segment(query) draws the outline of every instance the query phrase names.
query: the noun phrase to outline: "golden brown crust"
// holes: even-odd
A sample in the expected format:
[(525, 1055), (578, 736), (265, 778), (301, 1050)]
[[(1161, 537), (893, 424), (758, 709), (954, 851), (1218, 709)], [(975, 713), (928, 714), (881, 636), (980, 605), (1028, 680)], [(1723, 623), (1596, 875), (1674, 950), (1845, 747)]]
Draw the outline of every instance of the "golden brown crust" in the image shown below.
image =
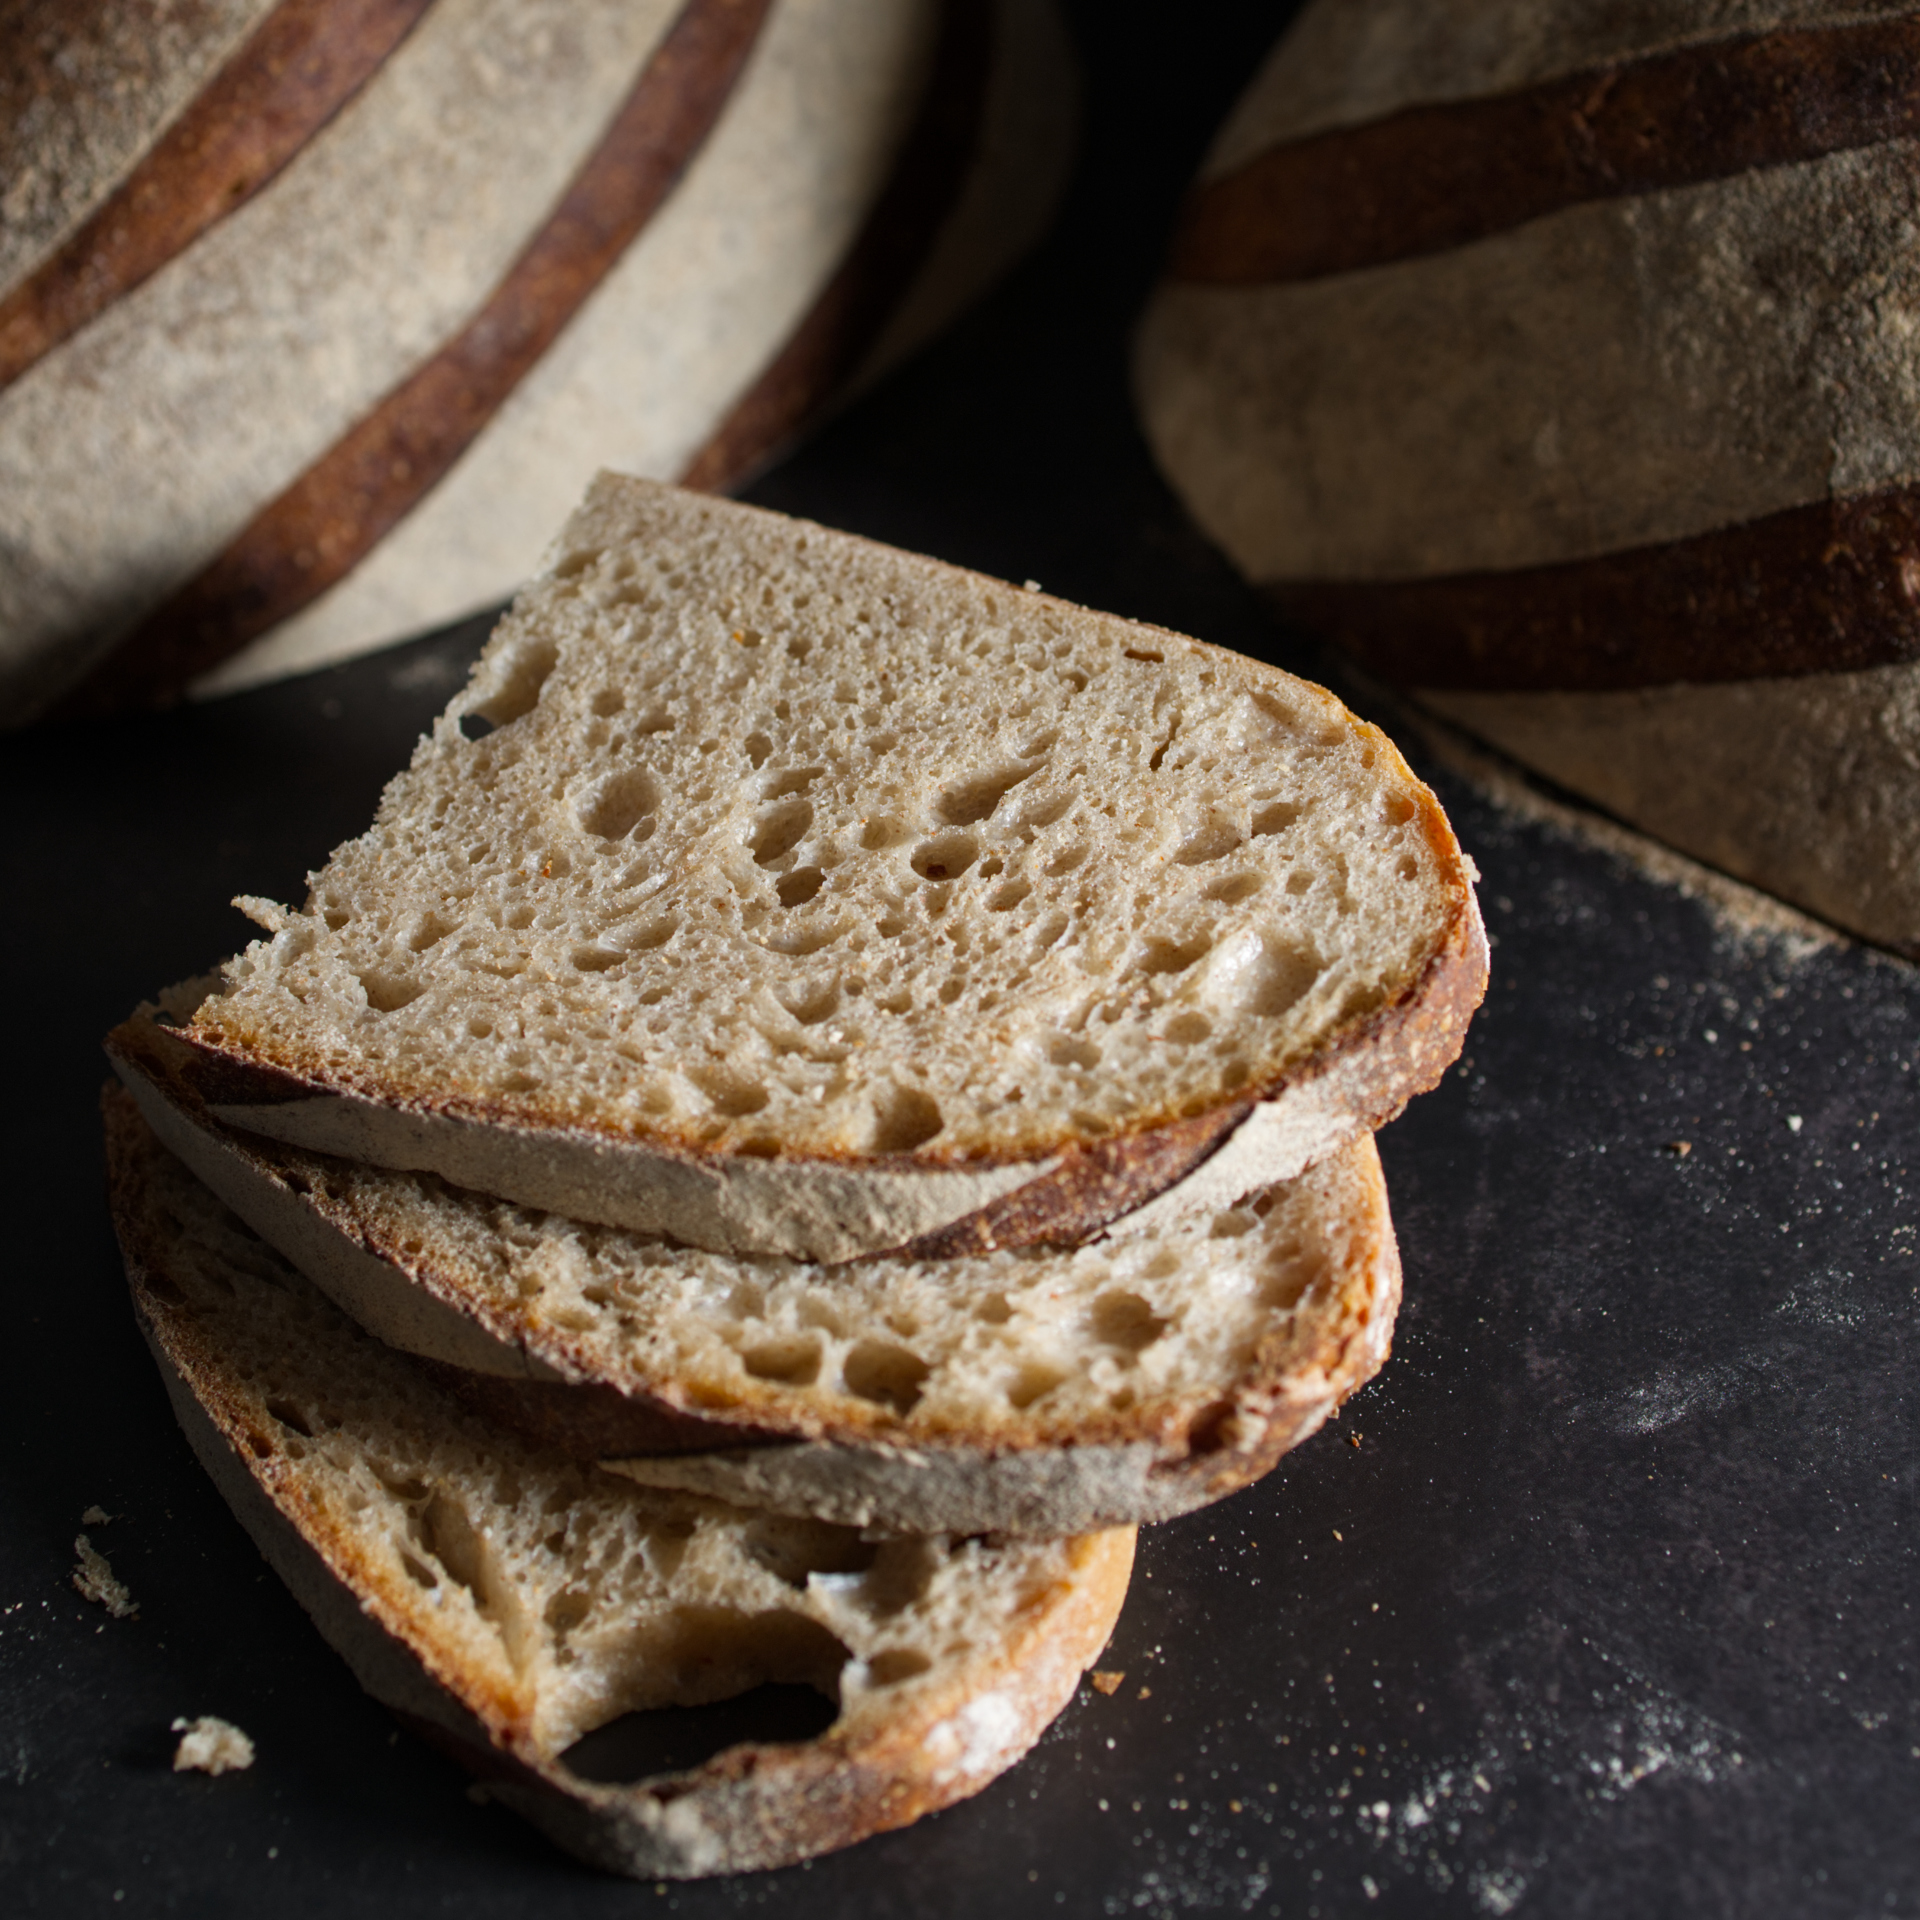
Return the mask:
[(167, 1273), (168, 1250), (154, 1228), (145, 1172), (155, 1148), (125, 1091), (111, 1086), (104, 1096), (110, 1196), (138, 1317), (160, 1363), (190, 1398), (181, 1418), (220, 1486), (272, 1561), (370, 1688), (565, 1845), (604, 1866), (639, 1875), (697, 1875), (785, 1865), (907, 1823), (976, 1790), (1020, 1756), (1070, 1698), (1080, 1673), (1104, 1647), (1124, 1596), (1135, 1544), (1132, 1529), (1117, 1529), (1064, 1543), (1065, 1572), (1027, 1603), (990, 1657), (975, 1658), (939, 1684), (918, 1686), (891, 1718), (801, 1744), (739, 1746), (690, 1771), (631, 1786), (603, 1786), (575, 1777), (533, 1737), (530, 1698), (454, 1659), (414, 1624), (419, 1597), (387, 1590), (388, 1574), (367, 1559), (277, 1445), (275, 1425)]

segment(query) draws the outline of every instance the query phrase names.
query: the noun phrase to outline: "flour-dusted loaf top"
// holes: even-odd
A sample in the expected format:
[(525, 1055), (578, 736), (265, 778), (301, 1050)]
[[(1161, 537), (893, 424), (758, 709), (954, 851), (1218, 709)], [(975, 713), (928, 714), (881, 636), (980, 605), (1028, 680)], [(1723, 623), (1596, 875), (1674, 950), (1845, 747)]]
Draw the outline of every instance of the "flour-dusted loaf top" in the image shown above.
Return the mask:
[[(590, 1861), (644, 1877), (700, 1875), (784, 1864), (907, 1822), (979, 1789), (1030, 1747), (1107, 1640), (1124, 1594), (1134, 1543), (1130, 1529), (1052, 1542), (863, 1538), (857, 1531), (641, 1488), (503, 1434), (465, 1412), (409, 1362), (357, 1329), (250, 1233), (151, 1138), (121, 1093), (106, 1113), (115, 1214), (138, 1312), (190, 1440), (237, 1513), (365, 1686), (487, 1778), (491, 1792)], [(733, 1747), (698, 1767), (610, 1785), (575, 1743), (629, 1713), (726, 1699), (768, 1681), (813, 1685), (836, 1707), (830, 1726), (811, 1741)]]
[[(277, 931), (228, 966), (226, 990), (195, 1012), (188, 1037), (266, 1081), (235, 1093), (226, 1117), (355, 1157), (428, 1165), (377, 1111), (348, 1139), (302, 1121), (329, 1089), (380, 1106), (751, 1163), (954, 1173), (955, 1177), (1183, 1126), (1210, 1145), (1220, 1120), (1340, 1062), (1356, 1078), (1350, 1113), (1326, 1121), (1320, 1151), (1429, 1082), (1456, 1050), (1485, 965), (1466, 864), (1437, 805), (1385, 737), (1320, 689), (1236, 655), (794, 520), (604, 475), (365, 834), (337, 850), (300, 912), (255, 908)], [(618, 1219), (589, 1189), (569, 1211)]]
[(227, 1204), (376, 1336), (459, 1370), (455, 1385), (474, 1406), (590, 1459), (651, 1456), (630, 1469), (791, 1512), (920, 1530), (1067, 1532), (1184, 1512), (1249, 1482), (1310, 1433), (1386, 1359), (1401, 1273), (1376, 1150), (1364, 1135), (1296, 1179), (1217, 1212), (1073, 1249), (1024, 1248), (941, 1259), (889, 1257), (826, 1267), (775, 1257), (708, 1253), (471, 1194), (424, 1176), (320, 1156), (219, 1126), (169, 1071), (179, 1043), (139, 1018), (112, 1034), (108, 1052), (157, 1134)]
[(1879, 941), (1920, 953), (1920, 265), (1920, 9), (1909, 0), (1686, 0), (1680, 4), (1497, 0), (1315, 0), (1291, 24), (1226, 124), (1185, 208), (1137, 343), (1136, 392), (1156, 456), (1200, 524), (1285, 615), (1552, 779), (1665, 840)]
[(249, 684), (406, 637), (509, 597), (597, 466), (609, 462), (715, 489), (736, 484), (851, 391), (919, 344), (1039, 236), (1064, 180), (1076, 120), (1073, 62), (1052, 0), (26, 0), (0, 17), (0, 725)]

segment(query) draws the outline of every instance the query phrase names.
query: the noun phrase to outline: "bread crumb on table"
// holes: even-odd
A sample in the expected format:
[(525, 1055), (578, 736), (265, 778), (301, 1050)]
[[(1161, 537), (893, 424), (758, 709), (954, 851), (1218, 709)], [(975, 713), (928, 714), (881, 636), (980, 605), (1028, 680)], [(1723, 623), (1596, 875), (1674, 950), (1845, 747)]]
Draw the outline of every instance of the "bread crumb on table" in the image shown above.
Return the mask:
[(93, 1548), (86, 1533), (76, 1536), (74, 1547), (79, 1561), (71, 1576), (75, 1589), (85, 1598), (103, 1605), (116, 1618), (137, 1617), (138, 1606), (123, 1583), (116, 1578), (106, 1557)]
[(96, 1504), (88, 1507), (81, 1516), (83, 1526), (95, 1526), (109, 1524), (115, 1517)]
[(1104, 1695), (1112, 1696), (1125, 1680), (1124, 1671), (1102, 1670), (1092, 1670), (1089, 1677), (1094, 1688)]
[(198, 1770), (213, 1775), (250, 1768), (254, 1764), (255, 1750), (250, 1737), (231, 1723), (214, 1716), (203, 1715), (190, 1722), (183, 1717), (176, 1717), (170, 1729), (181, 1734), (173, 1759), (173, 1771)]

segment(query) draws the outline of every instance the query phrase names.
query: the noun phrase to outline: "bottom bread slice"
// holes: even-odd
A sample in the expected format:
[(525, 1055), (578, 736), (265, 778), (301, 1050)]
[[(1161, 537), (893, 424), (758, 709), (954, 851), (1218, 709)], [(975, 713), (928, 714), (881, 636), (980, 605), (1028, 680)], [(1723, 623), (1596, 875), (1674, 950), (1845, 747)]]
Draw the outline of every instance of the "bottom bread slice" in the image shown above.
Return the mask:
[(442, 1379), (487, 1418), (645, 1481), (845, 1523), (913, 1531), (1069, 1533), (1173, 1517), (1248, 1484), (1311, 1432), (1386, 1359), (1401, 1272), (1379, 1159), (1370, 1135), (1348, 1144), (1305, 1174), (1192, 1219), (1090, 1245), (818, 1265), (779, 1257), (713, 1254), (476, 1195), (427, 1176), (339, 1160), (240, 1133), (216, 1120), (172, 1064), (179, 1042), (145, 1009), (108, 1037), (108, 1054), (159, 1137), (258, 1232), (382, 1340), (445, 1365)]
[[(787, 1864), (912, 1820), (976, 1791), (1019, 1758), (1064, 1705), (1108, 1638), (1124, 1596), (1135, 1543), (1131, 1528), (1056, 1540), (891, 1538), (640, 1487), (488, 1427), (406, 1360), (360, 1330), (253, 1234), (155, 1140), (124, 1092), (112, 1088), (105, 1099), (111, 1198), (138, 1316), (190, 1442), (243, 1523), (369, 1692), (488, 1781), (490, 1791), (586, 1860), (641, 1877), (689, 1877)], [(585, 1776), (569, 1758), (582, 1737), (636, 1712), (724, 1700), (766, 1682), (808, 1683), (835, 1703), (832, 1725), (812, 1740), (735, 1745), (699, 1766), (615, 1784)]]

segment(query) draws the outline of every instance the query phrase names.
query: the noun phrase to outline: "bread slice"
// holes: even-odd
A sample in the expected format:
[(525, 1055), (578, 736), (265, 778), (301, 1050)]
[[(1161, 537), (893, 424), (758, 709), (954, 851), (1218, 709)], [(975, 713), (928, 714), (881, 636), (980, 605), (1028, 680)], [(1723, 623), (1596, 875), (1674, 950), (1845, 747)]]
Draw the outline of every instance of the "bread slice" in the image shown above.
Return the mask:
[(1386, 1359), (1401, 1275), (1377, 1153), (1365, 1135), (1296, 1179), (1215, 1214), (1072, 1250), (1026, 1249), (934, 1259), (883, 1258), (824, 1268), (772, 1256), (710, 1254), (477, 1196), (429, 1177), (341, 1161), (243, 1134), (209, 1117), (178, 1070), (188, 1049), (145, 1010), (108, 1037), (109, 1055), (158, 1136), (236, 1212), (379, 1338), (445, 1365), (447, 1383), (475, 1410), (636, 1478), (840, 1522), (919, 1531), (1065, 1533), (1173, 1516), (1244, 1486), (1310, 1433)]
[[(1109, 1635), (1125, 1592), (1135, 1536), (1125, 1529), (1057, 1541), (889, 1539), (638, 1487), (491, 1429), (343, 1317), (158, 1146), (121, 1090), (105, 1101), (113, 1202), (138, 1314), (190, 1441), (257, 1542), (370, 1692), (482, 1776), (491, 1791), (590, 1862), (645, 1877), (702, 1875), (785, 1864), (896, 1826), (975, 1791), (1018, 1758), (1063, 1705)], [(631, 1712), (724, 1699), (767, 1681), (811, 1683), (838, 1704), (831, 1727), (811, 1740), (736, 1746), (695, 1767), (618, 1784), (587, 1777), (579, 1739)]]
[(896, 1248), (941, 1253), (1082, 1238), (1178, 1185), (1177, 1206), (1204, 1212), (1294, 1173), (1397, 1111), (1451, 1062), (1485, 982), (1485, 945), (1465, 861), (1438, 806), (1386, 738), (1320, 689), (1225, 651), (754, 508), (602, 474), (363, 836), (337, 849), (300, 911), (243, 901), (266, 928), (192, 1019), (204, 1094), (221, 1118), (289, 1142), (703, 1247), (838, 1261)]

